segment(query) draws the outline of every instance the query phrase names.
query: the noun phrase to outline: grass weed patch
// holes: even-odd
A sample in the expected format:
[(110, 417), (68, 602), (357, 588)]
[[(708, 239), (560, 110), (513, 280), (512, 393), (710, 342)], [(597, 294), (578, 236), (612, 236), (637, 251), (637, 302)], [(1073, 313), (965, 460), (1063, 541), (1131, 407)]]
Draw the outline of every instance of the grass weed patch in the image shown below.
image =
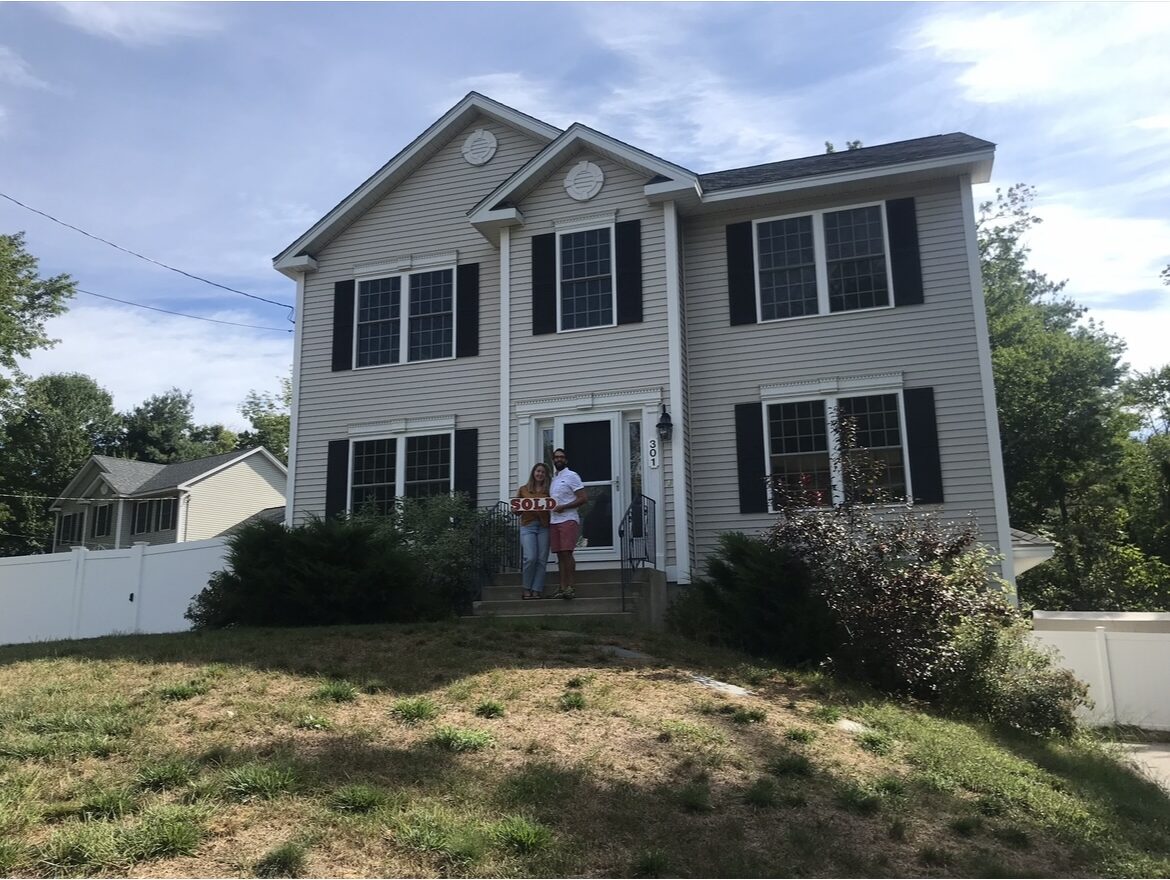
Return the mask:
[(496, 845), (516, 853), (524, 855), (547, 849), (553, 843), (553, 834), (549, 828), (524, 816), (509, 816), (494, 825), (489, 834)]
[(490, 733), (478, 730), (459, 728), (452, 726), (445, 725), (438, 727), (428, 739), (429, 743), (439, 748), (456, 753), (477, 751), (488, 747), (494, 744), (494, 739)]
[(251, 867), (255, 877), (266, 878), (293, 878), (300, 877), (305, 873), (306, 849), (303, 844), (295, 842), (288, 842), (270, 850)]
[(178, 759), (167, 759), (147, 764), (139, 768), (135, 778), (138, 787), (145, 790), (160, 791), (185, 787), (193, 781), (197, 774), (197, 767), (189, 761)]
[(501, 717), (506, 713), (503, 704), (497, 701), (488, 700), (480, 703), (475, 710), (475, 714), (480, 717), (487, 718), (496, 718)]
[(188, 682), (166, 685), (159, 690), (159, 697), (165, 701), (183, 701), (207, 694), (210, 689), (209, 683), (200, 679)]
[(149, 808), (143, 812), (138, 823), (123, 833), (123, 847), (128, 857), (136, 861), (193, 854), (205, 836), (205, 813), (197, 807), (169, 804)]
[(578, 690), (569, 690), (562, 694), (558, 700), (558, 705), (561, 711), (576, 711), (586, 709), (586, 699), (583, 693)]
[(372, 785), (362, 784), (353, 784), (342, 787), (330, 794), (327, 800), (328, 806), (337, 812), (359, 814), (372, 812), (386, 806), (390, 801), (390, 796), (385, 790)]
[(816, 731), (805, 728), (790, 728), (784, 732), (784, 738), (788, 741), (804, 745), (812, 743), (816, 738)]
[(391, 706), (391, 714), (402, 723), (415, 724), (435, 719), (439, 714), (439, 707), (434, 701), (426, 697), (397, 699)]
[(313, 698), (322, 701), (330, 701), (339, 703), (355, 701), (360, 693), (358, 686), (345, 680), (336, 680), (323, 683), (313, 692)]
[(256, 763), (249, 763), (231, 770), (224, 776), (223, 789), (226, 795), (235, 801), (270, 800), (291, 792), (296, 788), (298, 781), (295, 773), (290, 768)]

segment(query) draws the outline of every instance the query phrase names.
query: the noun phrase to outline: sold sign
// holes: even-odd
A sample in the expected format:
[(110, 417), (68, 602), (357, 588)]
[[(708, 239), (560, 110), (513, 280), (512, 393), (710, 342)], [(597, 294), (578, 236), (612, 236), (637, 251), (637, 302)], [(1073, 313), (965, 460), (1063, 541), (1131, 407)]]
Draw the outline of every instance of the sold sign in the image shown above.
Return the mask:
[(510, 502), (511, 510), (515, 513), (541, 511), (551, 511), (558, 505), (554, 498), (513, 498)]

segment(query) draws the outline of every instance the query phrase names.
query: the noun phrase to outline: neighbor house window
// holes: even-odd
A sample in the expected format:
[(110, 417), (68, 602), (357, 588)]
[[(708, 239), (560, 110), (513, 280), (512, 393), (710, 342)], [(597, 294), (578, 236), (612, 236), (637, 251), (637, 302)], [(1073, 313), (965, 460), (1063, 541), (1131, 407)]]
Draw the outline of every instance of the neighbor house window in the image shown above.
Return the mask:
[(834, 211), (827, 211), (756, 221), (755, 232), (759, 318), (764, 321), (889, 306), (891, 287), (884, 210), (882, 203)]
[(92, 537), (96, 538), (109, 537), (111, 530), (111, 517), (112, 505), (108, 504), (98, 506), (94, 510), (92, 533)]
[(614, 325), (614, 286), (612, 252), (612, 227), (562, 233), (558, 237), (559, 293), (559, 326), (562, 331)]
[(450, 494), (453, 482), (452, 433), (448, 431), (432, 434), (391, 437), (356, 441), (352, 443), (350, 511), (356, 513), (367, 511), (384, 514), (389, 511), (397, 497), (413, 498)]
[[(395, 363), (450, 358), (454, 356), (455, 291), (454, 269), (448, 269), (402, 274), (359, 281), (357, 285), (357, 304), (355, 350), (357, 368)], [(404, 289), (407, 293), (405, 310), (402, 302)]]
[[(850, 500), (870, 501), (882, 496), (891, 500), (905, 500), (908, 491), (906, 453), (903, 437), (900, 396), (897, 392), (870, 396), (835, 397), (768, 403), (765, 408), (766, 443), (769, 484), (774, 490), (813, 506), (827, 506), (847, 499), (841, 456), (863, 451), (870, 466), (859, 468), (867, 477), (865, 485), (854, 487)], [(849, 449), (839, 449), (839, 439), (832, 428), (839, 420), (847, 427), (841, 437), (852, 442)]]
[(132, 534), (141, 534), (169, 530), (175, 528), (176, 499), (172, 498), (165, 499), (154, 499), (146, 501), (139, 501), (135, 505), (132, 527)]
[(58, 544), (73, 544), (82, 542), (83, 514), (81, 512), (62, 515), (59, 520), (58, 529)]

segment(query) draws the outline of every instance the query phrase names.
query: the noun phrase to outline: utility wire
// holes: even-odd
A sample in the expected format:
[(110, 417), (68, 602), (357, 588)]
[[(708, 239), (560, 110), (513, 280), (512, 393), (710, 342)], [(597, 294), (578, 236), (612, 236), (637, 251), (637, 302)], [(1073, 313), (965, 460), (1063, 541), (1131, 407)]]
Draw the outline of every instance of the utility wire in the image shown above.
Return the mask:
[(28, 205), (0, 191), (1, 197), (27, 210), (58, 224), (130, 255), (190, 278), (230, 292), (288, 309), (292, 312), (293, 306), (230, 287), (172, 266), (116, 244)]
[(83, 289), (77, 287), (77, 292), (111, 301), (167, 314), (215, 323), (246, 328), (287, 333), (292, 333), (293, 330), (286, 328), (274, 328), (227, 321), (186, 314), (121, 299)]

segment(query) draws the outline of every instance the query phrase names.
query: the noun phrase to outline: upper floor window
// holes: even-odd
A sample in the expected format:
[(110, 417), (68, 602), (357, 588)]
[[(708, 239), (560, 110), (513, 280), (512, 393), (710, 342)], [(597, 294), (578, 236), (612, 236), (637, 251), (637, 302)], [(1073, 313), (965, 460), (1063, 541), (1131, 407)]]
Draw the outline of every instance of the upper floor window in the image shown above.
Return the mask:
[[(813, 506), (826, 506), (844, 501), (850, 492), (854, 501), (901, 500), (907, 497), (907, 467), (899, 393), (854, 397), (828, 397), (812, 400), (786, 401), (766, 405), (766, 448), (769, 485)], [(865, 477), (857, 485), (845, 486), (844, 459), (853, 451), (864, 452), (866, 464), (856, 470)], [(832, 429), (839, 422), (848, 426), (841, 434), (852, 443), (851, 449), (840, 449), (840, 439)]]
[(562, 331), (615, 325), (612, 227), (561, 233), (558, 237), (559, 326)]
[(356, 513), (366, 510), (385, 514), (398, 497), (416, 498), (451, 493), (453, 482), (452, 432), (442, 432), (433, 434), (404, 436), (355, 441), (352, 445), (350, 511)]
[(778, 320), (802, 316), (891, 306), (891, 283), (884, 207), (881, 203), (833, 211), (822, 211), (796, 216), (755, 221), (755, 235), (759, 321)]
[[(362, 367), (454, 357), (455, 307), (455, 274), (452, 268), (403, 274), (360, 281), (357, 286), (357, 311), (355, 333), (356, 367)], [(404, 287), (407, 292), (405, 309), (401, 301)]]
[(94, 510), (94, 514), (92, 530), (92, 537), (97, 538), (108, 537), (111, 532), (111, 520), (112, 504), (104, 504), (97, 506)]
[(139, 534), (169, 530), (175, 528), (176, 498), (165, 498), (136, 502), (132, 527), (132, 534)]

